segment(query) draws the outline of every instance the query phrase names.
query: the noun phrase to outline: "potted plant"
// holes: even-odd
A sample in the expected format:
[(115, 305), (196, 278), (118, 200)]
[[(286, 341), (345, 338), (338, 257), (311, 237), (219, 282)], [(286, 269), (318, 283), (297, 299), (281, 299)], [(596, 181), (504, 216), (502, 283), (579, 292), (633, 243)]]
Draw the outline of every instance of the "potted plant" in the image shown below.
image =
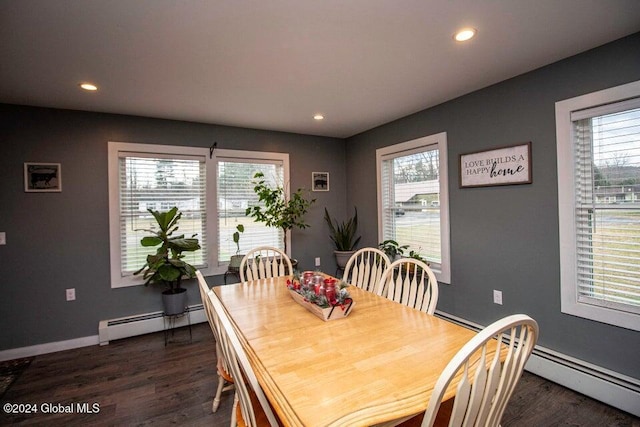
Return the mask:
[(248, 207), (245, 212), (247, 216), (254, 218), (255, 221), (264, 223), (268, 226), (281, 228), (284, 232), (284, 250), (287, 254), (286, 232), (296, 227), (302, 229), (310, 227), (304, 220), (304, 216), (307, 212), (309, 208), (315, 201), (315, 199), (307, 200), (302, 192), (304, 191), (300, 188), (287, 199), (284, 187), (280, 186), (272, 187), (268, 185), (262, 172), (257, 172), (254, 176), (254, 191), (258, 196), (259, 201), (264, 203), (264, 206), (257, 205)]
[(422, 257), (420, 253), (414, 250), (411, 250), (407, 258), (412, 258), (423, 262), (427, 265), (429, 266), (431, 264), (423, 257)]
[(179, 229), (178, 222), (182, 216), (177, 207), (173, 207), (169, 211), (161, 212), (148, 209), (157, 222), (158, 230), (150, 229), (143, 230), (153, 234), (140, 239), (143, 247), (154, 247), (160, 245), (154, 254), (149, 254), (143, 267), (134, 273), (135, 275), (142, 273), (145, 280), (145, 286), (151, 284), (159, 284), (165, 287), (162, 294), (164, 313), (168, 315), (176, 315), (184, 312), (186, 305), (186, 289), (181, 287), (182, 278), (194, 278), (196, 269), (181, 258), (184, 258), (183, 252), (192, 252), (200, 249), (199, 241), (194, 235), (190, 238), (186, 238), (182, 235), (172, 235)]
[(355, 213), (353, 217), (344, 222), (340, 223), (338, 221), (331, 218), (325, 206), (325, 214), (324, 218), (330, 229), (330, 237), (334, 244), (335, 248), (334, 252), (337, 264), (339, 268), (344, 269), (348, 261), (355, 251), (355, 247), (359, 243), (361, 236), (356, 237), (358, 223), (357, 208), (354, 207)]
[(400, 246), (398, 242), (391, 239), (389, 239), (384, 241), (378, 245), (379, 249), (383, 251), (389, 258), (391, 262), (392, 262), (404, 255), (404, 250), (408, 249), (409, 245), (404, 245)]
[(241, 262), (245, 255), (240, 255), (240, 247), (239, 243), (240, 237), (240, 233), (244, 233), (244, 228), (243, 224), (238, 224), (236, 227), (236, 231), (234, 232), (232, 237), (234, 242), (237, 246), (237, 250), (236, 254), (231, 256), (229, 265), (229, 269), (239, 269)]
[[(418, 252), (414, 250), (409, 251), (409, 255), (404, 258), (410, 259), (414, 259), (422, 262), (428, 266), (430, 266), (430, 263)], [(422, 269), (423, 268), (418, 267), (416, 271), (421, 273)], [(410, 276), (412, 276), (414, 271), (410, 271)], [(407, 265), (403, 265), (403, 269), (405, 269)]]

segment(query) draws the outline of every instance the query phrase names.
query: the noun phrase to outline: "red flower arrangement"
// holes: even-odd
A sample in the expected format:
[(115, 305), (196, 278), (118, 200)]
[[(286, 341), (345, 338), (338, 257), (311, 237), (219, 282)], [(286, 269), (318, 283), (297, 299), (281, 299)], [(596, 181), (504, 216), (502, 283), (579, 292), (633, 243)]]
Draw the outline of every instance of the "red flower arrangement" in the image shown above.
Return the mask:
[(304, 300), (314, 304), (322, 308), (341, 306), (343, 310), (352, 303), (352, 299), (347, 289), (349, 285), (341, 280), (339, 281), (333, 278), (313, 279), (306, 274), (301, 281), (296, 277), (287, 280), (287, 286), (290, 290), (294, 291), (302, 296)]

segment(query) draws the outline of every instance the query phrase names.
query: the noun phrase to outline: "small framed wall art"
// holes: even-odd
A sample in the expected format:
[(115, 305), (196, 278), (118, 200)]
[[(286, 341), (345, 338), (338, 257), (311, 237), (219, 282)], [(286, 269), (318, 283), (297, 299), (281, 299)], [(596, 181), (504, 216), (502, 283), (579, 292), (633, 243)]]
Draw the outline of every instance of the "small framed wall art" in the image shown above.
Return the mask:
[(491, 186), (525, 184), (530, 184), (532, 180), (531, 155), (531, 142), (519, 144), (477, 152), (459, 155), (459, 178), (460, 188)]
[(329, 172), (312, 172), (312, 191), (329, 191)]
[(24, 163), (24, 192), (62, 192), (61, 171), (61, 163)]

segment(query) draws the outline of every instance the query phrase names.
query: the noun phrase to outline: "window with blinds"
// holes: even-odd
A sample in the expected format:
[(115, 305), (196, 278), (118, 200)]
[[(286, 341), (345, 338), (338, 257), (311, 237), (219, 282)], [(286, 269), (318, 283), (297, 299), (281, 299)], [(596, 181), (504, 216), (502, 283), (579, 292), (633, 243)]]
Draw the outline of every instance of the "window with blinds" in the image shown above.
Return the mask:
[(557, 102), (555, 106), (557, 143), (561, 312), (629, 329), (640, 331), (640, 81), (638, 81)]
[[(258, 204), (258, 197), (254, 191), (254, 175), (258, 172), (262, 172), (266, 181), (273, 186), (282, 186), (285, 181), (284, 172), (284, 161), (277, 159), (271, 159), (245, 158), (237, 156), (226, 156), (217, 154), (216, 159), (216, 187), (218, 231), (218, 265), (223, 265), (227, 263), (232, 255), (246, 253), (249, 249), (259, 246), (271, 246), (284, 249), (284, 233), (282, 229), (267, 227), (262, 223), (256, 222), (250, 217), (246, 217), (245, 212), (247, 208)], [(239, 250), (232, 237), (238, 224), (243, 224), (244, 232), (240, 234)]]
[(408, 245), (405, 256), (413, 251), (428, 261), (441, 282), (449, 283), (448, 248), (448, 198), (446, 192), (441, 192), (447, 186), (441, 180), (446, 169), (446, 159), (441, 158), (446, 149), (446, 134), (439, 134), (377, 150), (378, 174), (379, 218), (380, 224), (379, 229), (380, 241), (391, 239), (396, 241), (401, 245)]
[(126, 276), (131, 275), (144, 265), (147, 256), (154, 248), (141, 247), (140, 240), (150, 234), (144, 230), (157, 229), (155, 219), (148, 210), (166, 211), (175, 206), (182, 212), (178, 233), (190, 237), (194, 236), (199, 239), (202, 249), (194, 252), (186, 252), (184, 260), (199, 268), (206, 267), (207, 253), (208, 249), (206, 227), (207, 216), (206, 193), (206, 166), (204, 157), (196, 157), (139, 153), (120, 153), (118, 162), (119, 176), (119, 206), (121, 275)]
[(575, 221), (578, 301), (582, 302), (640, 314), (640, 100), (636, 100), (572, 113), (575, 157)]

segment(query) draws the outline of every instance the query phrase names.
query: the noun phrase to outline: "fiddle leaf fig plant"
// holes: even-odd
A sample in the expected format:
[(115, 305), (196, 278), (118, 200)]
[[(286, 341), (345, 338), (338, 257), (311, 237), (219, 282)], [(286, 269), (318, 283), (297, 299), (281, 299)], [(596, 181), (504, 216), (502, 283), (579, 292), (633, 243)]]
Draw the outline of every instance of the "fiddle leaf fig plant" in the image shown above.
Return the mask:
[(148, 209), (157, 222), (158, 229), (144, 229), (152, 235), (141, 238), (141, 245), (145, 247), (154, 247), (160, 245), (154, 254), (149, 254), (143, 267), (133, 274), (137, 275), (142, 273), (145, 285), (154, 284), (162, 284), (172, 293), (177, 293), (183, 278), (191, 278), (195, 277), (196, 268), (183, 260), (183, 252), (191, 252), (202, 249), (195, 234), (189, 238), (185, 238), (184, 234), (176, 236), (172, 235), (179, 229), (178, 222), (182, 216), (177, 207), (173, 207), (169, 211), (161, 212)]

